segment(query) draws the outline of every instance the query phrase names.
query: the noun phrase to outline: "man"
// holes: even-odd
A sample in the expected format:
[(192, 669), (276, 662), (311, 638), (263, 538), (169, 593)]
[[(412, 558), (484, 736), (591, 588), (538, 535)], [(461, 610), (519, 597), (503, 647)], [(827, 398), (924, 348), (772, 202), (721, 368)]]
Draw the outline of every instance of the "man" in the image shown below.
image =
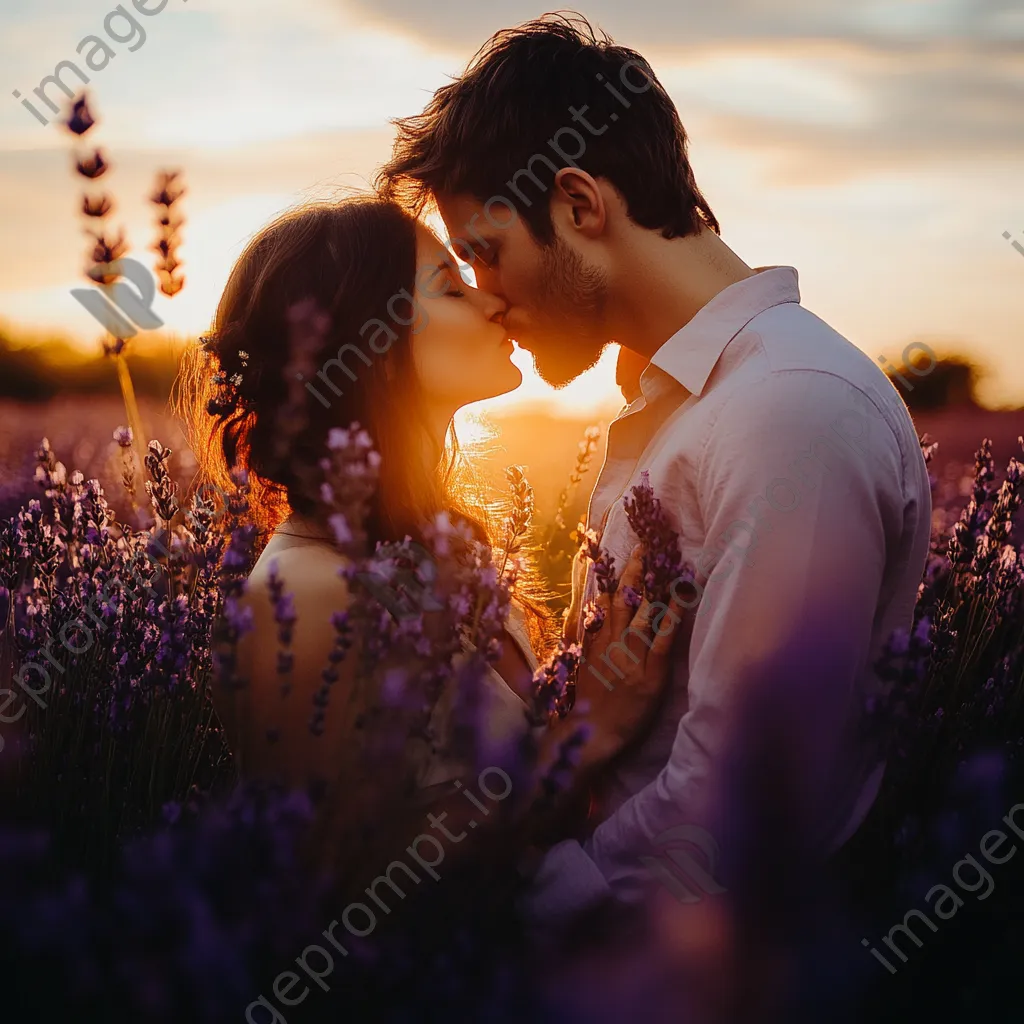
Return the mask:
[[(671, 593), (692, 612), (673, 649), (673, 678), (649, 734), (610, 771), (596, 829), (583, 841), (567, 840), (549, 850), (535, 880), (535, 908), (550, 915), (572, 911), (607, 893), (632, 901), (643, 893), (659, 836), (675, 835), (705, 811), (715, 773), (741, 713), (781, 680), (800, 679), (808, 699), (790, 729), (825, 761), (807, 767), (816, 831), (825, 850), (835, 850), (855, 832), (877, 795), (882, 769), (860, 745), (856, 728), (880, 649), (893, 631), (909, 625), (928, 546), (931, 510), (926, 466), (906, 407), (884, 374), (861, 351), (800, 305), (797, 270), (784, 266), (752, 269), (722, 241), (717, 220), (695, 181), (678, 112), (643, 57), (596, 35), (585, 21), (556, 16), (499, 33), (478, 53), (462, 77), (438, 91), (422, 115), (399, 122), (395, 154), (382, 177), (387, 193), (417, 209), (435, 201), (456, 249), (474, 268), (479, 286), (506, 300), (509, 334), (534, 355), (538, 373), (554, 386), (563, 386), (594, 364), (612, 340), (626, 351), (619, 374), (633, 400), (610, 426), (606, 461), (591, 500), (587, 520), (621, 569), (636, 543), (621, 501), (647, 472), (696, 575), (676, 578)], [(600, 638), (586, 650), (579, 693), (594, 702), (613, 702), (623, 658), (637, 658), (636, 637)], [(576, 572), (571, 633), (581, 606), (597, 593), (593, 573)]]

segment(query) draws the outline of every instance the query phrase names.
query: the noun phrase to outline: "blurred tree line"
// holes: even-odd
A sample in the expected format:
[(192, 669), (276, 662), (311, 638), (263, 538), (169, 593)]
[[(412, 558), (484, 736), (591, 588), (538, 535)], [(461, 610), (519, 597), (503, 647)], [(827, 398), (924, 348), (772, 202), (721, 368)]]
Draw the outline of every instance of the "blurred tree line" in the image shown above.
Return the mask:
[[(98, 344), (92, 356), (67, 341), (55, 339), (44, 343), (28, 343), (0, 324), (0, 400), (44, 402), (58, 395), (119, 395), (117, 375)], [(927, 376), (918, 376), (903, 365), (888, 372), (911, 411), (926, 411), (954, 407), (979, 407), (976, 390), (980, 372), (976, 364), (962, 356), (940, 358)], [(133, 341), (128, 348), (128, 360), (135, 389), (141, 395), (163, 400), (169, 395), (181, 352), (181, 344), (165, 339), (159, 342), (147, 339), (144, 343)], [(913, 391), (909, 390), (895, 379), (898, 374), (913, 384)]]
[[(980, 372), (976, 364), (964, 357), (954, 356), (938, 360), (932, 370), (925, 376), (917, 376), (903, 365), (887, 373), (911, 411), (919, 412), (958, 407), (980, 407), (976, 392)], [(913, 391), (904, 386), (897, 377), (911, 382)]]
[[(45, 402), (59, 395), (95, 396), (120, 394), (117, 375), (111, 361), (105, 357), (99, 344), (92, 355), (67, 341), (56, 339), (41, 343), (26, 342), (5, 326), (0, 325), (0, 399), (27, 402)], [(127, 356), (135, 389), (141, 395), (164, 399), (169, 395), (180, 357), (181, 346), (167, 339), (130, 344)]]

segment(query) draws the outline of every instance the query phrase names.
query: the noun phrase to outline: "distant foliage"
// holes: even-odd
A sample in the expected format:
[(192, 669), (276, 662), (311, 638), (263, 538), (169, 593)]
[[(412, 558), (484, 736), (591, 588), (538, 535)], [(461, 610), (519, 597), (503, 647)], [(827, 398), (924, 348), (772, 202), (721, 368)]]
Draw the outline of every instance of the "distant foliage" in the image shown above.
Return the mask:
[[(62, 340), (39, 343), (28, 342), (0, 326), (0, 399), (32, 403), (46, 402), (58, 397), (120, 395), (120, 386), (116, 375), (111, 372), (110, 362), (98, 349), (86, 357), (81, 350)], [(132, 348), (127, 356), (136, 390), (141, 395), (166, 401), (177, 373), (180, 350), (169, 341), (162, 349), (151, 342)]]
[[(976, 364), (964, 357), (954, 357), (939, 359), (933, 369), (925, 375), (917, 376), (909, 367), (901, 366), (888, 374), (911, 412), (923, 412), (958, 407), (979, 407), (976, 390), (980, 372)], [(906, 386), (903, 381), (909, 382), (910, 387)]]

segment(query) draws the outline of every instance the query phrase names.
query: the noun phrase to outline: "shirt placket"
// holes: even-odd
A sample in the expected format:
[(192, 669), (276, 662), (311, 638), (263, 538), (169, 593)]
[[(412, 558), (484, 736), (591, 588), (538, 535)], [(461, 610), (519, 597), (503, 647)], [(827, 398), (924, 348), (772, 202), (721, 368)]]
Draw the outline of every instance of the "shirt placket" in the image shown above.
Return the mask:
[[(602, 544), (606, 527), (612, 510), (623, 497), (654, 432), (652, 426), (662, 404), (659, 400), (658, 388), (653, 395), (637, 400), (637, 408), (630, 411), (626, 410), (609, 426), (606, 456), (588, 508), (587, 523), (589, 529), (595, 529)], [(596, 597), (596, 582), (592, 564), (588, 564), (584, 585), (584, 604)], [(599, 525), (595, 528), (593, 524), (594, 512), (604, 502)], [(606, 500), (604, 496), (610, 493), (616, 494), (611, 500)]]

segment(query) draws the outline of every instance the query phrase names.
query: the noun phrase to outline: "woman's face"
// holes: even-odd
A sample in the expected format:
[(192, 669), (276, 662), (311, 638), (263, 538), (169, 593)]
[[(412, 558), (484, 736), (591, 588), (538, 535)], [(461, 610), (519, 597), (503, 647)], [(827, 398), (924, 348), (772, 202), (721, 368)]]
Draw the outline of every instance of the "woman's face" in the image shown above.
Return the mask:
[(450, 415), (462, 406), (514, 390), (523, 381), (521, 372), (510, 360), (514, 347), (504, 326), (505, 302), (496, 296), (481, 292), (465, 283), (458, 272), (455, 260), (441, 242), (427, 228), (417, 225), (417, 269), (411, 341), (413, 362), (418, 380), (429, 403)]

